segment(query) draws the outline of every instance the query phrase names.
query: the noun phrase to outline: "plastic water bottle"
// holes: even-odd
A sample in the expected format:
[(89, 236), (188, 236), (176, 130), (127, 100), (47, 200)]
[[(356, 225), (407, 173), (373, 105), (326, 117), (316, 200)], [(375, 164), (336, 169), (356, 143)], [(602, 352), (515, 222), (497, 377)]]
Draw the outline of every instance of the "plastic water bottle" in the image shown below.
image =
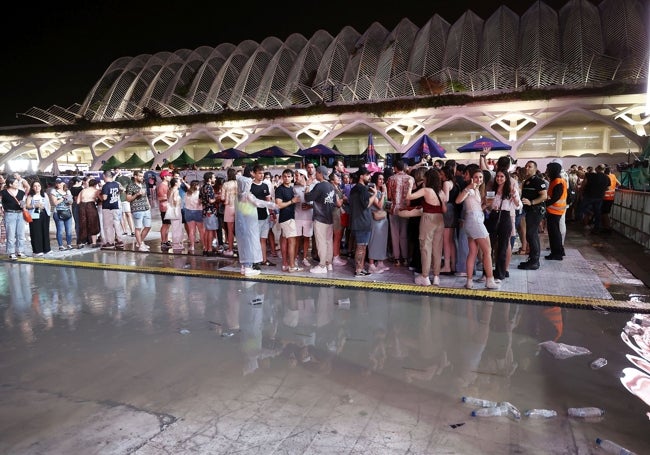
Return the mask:
[(531, 409), (526, 411), (525, 412), (525, 416), (531, 418), (552, 418), (557, 416), (557, 412), (553, 410), (545, 409)]
[(475, 406), (486, 408), (497, 407), (499, 404), (496, 402), (468, 396), (464, 396), (461, 398), (462, 402), (466, 403), (470, 405)]
[(595, 360), (590, 364), (590, 365), (592, 369), (597, 370), (595, 369), (599, 369), (607, 365), (607, 360), (604, 358), (599, 358)]
[(597, 445), (608, 453), (612, 454), (621, 455), (635, 455), (634, 453), (615, 443), (609, 440), (597, 438), (596, 443)]
[(568, 415), (572, 417), (583, 417), (581, 418), (598, 417), (604, 415), (605, 411), (602, 409), (595, 407), (585, 407), (581, 408), (568, 408)]
[(516, 420), (521, 419), (521, 414), (517, 407), (516, 407), (512, 404), (509, 402), (503, 402), (499, 403), (499, 406), (504, 406), (507, 408), (509, 413), (512, 414), (513, 418), (518, 419)]
[(482, 408), (472, 411), (471, 415), (475, 417), (483, 417), (502, 416), (506, 416), (510, 413), (507, 406), (498, 406), (492, 407)]

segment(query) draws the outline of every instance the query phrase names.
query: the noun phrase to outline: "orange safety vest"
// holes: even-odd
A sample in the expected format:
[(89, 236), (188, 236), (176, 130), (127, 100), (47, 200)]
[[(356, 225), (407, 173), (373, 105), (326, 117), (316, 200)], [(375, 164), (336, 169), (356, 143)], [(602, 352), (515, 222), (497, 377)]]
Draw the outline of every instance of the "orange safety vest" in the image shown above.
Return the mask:
[(561, 198), (552, 205), (547, 206), (547, 212), (556, 215), (562, 215), (565, 213), (567, 206), (567, 184), (565, 180), (560, 177), (558, 177), (551, 182), (549, 186), (547, 194), (552, 195), (555, 186), (561, 184), (563, 189)]
[(608, 176), (610, 180), (610, 185), (607, 190), (606, 190), (604, 195), (603, 200), (612, 201), (614, 200), (617, 181), (616, 176), (613, 174), (609, 174)]

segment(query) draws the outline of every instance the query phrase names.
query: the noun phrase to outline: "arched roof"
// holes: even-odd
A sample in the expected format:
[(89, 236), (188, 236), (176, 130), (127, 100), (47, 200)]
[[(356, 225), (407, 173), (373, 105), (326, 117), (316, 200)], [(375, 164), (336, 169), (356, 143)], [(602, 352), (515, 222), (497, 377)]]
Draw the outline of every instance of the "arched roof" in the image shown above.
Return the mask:
[(335, 38), (321, 30), (309, 38), (294, 33), (285, 42), (270, 36), (259, 43), (248, 40), (237, 45), (229, 44), (120, 58), (111, 64), (92, 89), (82, 104), (64, 108), (33, 109), (25, 114), (49, 124), (73, 124), (80, 116), (91, 122), (142, 118), (150, 111), (164, 117), (196, 113), (218, 113), (227, 107), (232, 110), (275, 109), (323, 103), (352, 103), (364, 100), (374, 101), (446, 93), (466, 92), (480, 94), (491, 91), (553, 86), (582, 87), (617, 81), (637, 83), (648, 78), (648, 7), (643, 0), (604, 0), (597, 6), (585, 0), (571, 0), (557, 12), (541, 1), (536, 1), (521, 17), (503, 5), (485, 20), (468, 10), (452, 25), (435, 14), (421, 29), (405, 18), (391, 31), (376, 22), (361, 34), (346, 26)]

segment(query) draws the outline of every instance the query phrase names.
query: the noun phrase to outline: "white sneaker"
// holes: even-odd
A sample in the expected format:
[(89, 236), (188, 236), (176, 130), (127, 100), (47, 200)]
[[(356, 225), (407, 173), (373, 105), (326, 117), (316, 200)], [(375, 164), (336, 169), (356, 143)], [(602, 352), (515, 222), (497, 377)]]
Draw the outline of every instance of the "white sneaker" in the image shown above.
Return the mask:
[(316, 274), (323, 274), (327, 273), (328, 269), (324, 266), (316, 265), (310, 269), (310, 272)]
[(439, 276), (434, 276), (433, 283), (434, 286), (438, 286), (439, 288), (440, 284), (440, 280)]
[(260, 274), (262, 272), (259, 270), (255, 269), (251, 267), (245, 267), (244, 270), (243, 275), (246, 276), (255, 276)]
[(306, 267), (311, 267), (311, 265), (310, 261), (306, 258), (305, 257), (302, 261), (303, 265)]
[(415, 278), (415, 284), (425, 286), (429, 286), (432, 284), (431, 283), (428, 277), (425, 277), (420, 274), (417, 274)]
[(387, 268), (378, 267), (376, 264), (373, 264), (369, 266), (368, 270), (372, 273), (380, 274), (384, 272)]
[(500, 280), (498, 284), (494, 278), (490, 278), (486, 280), (486, 289), (499, 289), (500, 285)]
[(328, 271), (333, 271), (333, 267), (332, 264), (328, 264), (327, 267), (327, 271), (330, 272)]
[(346, 264), (349, 262), (339, 257), (341, 256), (335, 256), (332, 261), (333, 265), (340, 266), (348, 265)]
[(138, 250), (142, 252), (147, 252), (151, 249), (146, 244), (143, 243), (139, 246)]

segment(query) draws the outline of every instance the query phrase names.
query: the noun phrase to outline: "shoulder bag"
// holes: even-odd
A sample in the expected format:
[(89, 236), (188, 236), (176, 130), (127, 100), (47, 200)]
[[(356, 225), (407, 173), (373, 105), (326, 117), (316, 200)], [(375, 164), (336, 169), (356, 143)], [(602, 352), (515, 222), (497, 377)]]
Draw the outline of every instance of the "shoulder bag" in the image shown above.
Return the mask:
[(492, 234), (497, 232), (498, 226), (500, 222), (501, 215), (502, 209), (503, 199), (502, 199), (498, 210), (492, 210), (489, 214), (487, 218), (484, 223), (488, 232)]
[(165, 214), (165, 219), (168, 220), (177, 220), (181, 219), (181, 209), (180, 205), (174, 205), (176, 206), (169, 205), (167, 210)]
[[(22, 210), (23, 217), (25, 222), (30, 223), (33, 221), (31, 214), (28, 209), (24, 207)], [(13, 196), (16, 201), (20, 207), (20, 203), (18, 200), (15, 196)]]

